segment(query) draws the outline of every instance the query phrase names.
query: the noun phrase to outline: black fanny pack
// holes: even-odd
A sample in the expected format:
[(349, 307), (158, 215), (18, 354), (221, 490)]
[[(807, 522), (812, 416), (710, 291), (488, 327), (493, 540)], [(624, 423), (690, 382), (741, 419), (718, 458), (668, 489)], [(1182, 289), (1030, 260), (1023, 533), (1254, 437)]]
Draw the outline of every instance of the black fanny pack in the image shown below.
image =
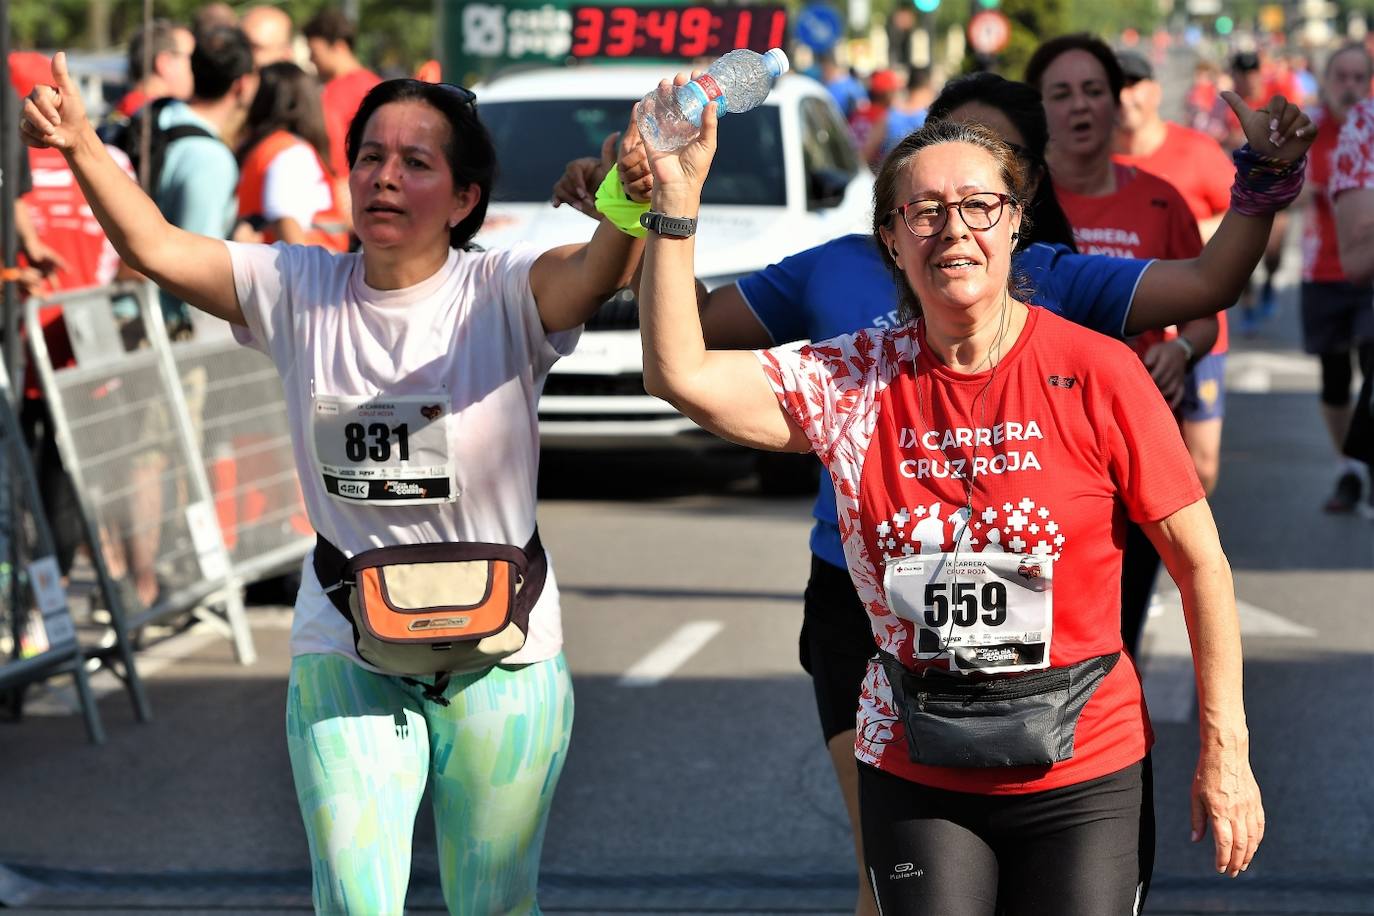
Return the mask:
[(1083, 708), (1119, 659), (1120, 653), (1090, 658), (1070, 666), (1017, 675), (975, 680), (934, 669), (918, 675), (889, 653), (879, 653), (905, 733), (911, 762), (929, 766), (969, 768), (1050, 765), (1073, 757), (1076, 725)]
[(537, 528), (523, 549), (496, 543), (448, 543), (392, 546), (365, 550), (350, 558), (318, 533), (312, 564), (317, 578), (336, 609), (349, 621), (360, 658), (384, 671), (398, 675), (434, 675), (434, 684), (422, 684), (428, 698), (441, 703), (450, 676), (488, 669), (523, 648), (529, 631), (529, 618), (547, 579), (547, 561)]

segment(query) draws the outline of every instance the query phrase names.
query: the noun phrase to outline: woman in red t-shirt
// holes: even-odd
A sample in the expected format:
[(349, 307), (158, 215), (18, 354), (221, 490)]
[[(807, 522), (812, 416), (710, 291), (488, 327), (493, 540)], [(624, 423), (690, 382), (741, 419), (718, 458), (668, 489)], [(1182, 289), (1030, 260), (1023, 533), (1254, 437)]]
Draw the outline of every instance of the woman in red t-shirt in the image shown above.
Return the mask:
[[(1212, 825), (1219, 870), (1235, 875), (1246, 867), (1263, 834), (1263, 811), (1248, 760), (1238, 625), (1230, 576), (1207, 505), (1167, 406), (1128, 349), (1017, 299), (1009, 261), (1024, 224), (1025, 169), (1007, 146), (984, 128), (941, 120), (912, 134), (889, 156), (877, 181), (874, 236), (899, 285), (903, 323), (803, 346), (753, 352), (705, 350), (697, 307), (690, 236), (715, 144), (715, 115), (707, 113), (700, 138), (675, 153), (652, 153), (652, 212), (685, 220), (649, 234), (641, 291), (645, 386), (718, 435), (758, 448), (816, 452), (834, 479), (844, 555), (880, 648), (865, 677), (856, 735), (865, 859), (881, 910), (889, 913), (992, 913), (1000, 906), (1021, 913), (1128, 913), (1137, 898), (1145, 758), (1152, 737), (1133, 662), (1122, 652), (1115, 593), (1126, 515), (1145, 525), (1179, 583), (1197, 654), (1202, 750), (1192, 789), (1195, 837)], [(1285, 137), (1300, 125), (1297, 110), (1282, 123)]]
[[(1042, 94), (1051, 136), (1047, 156), (1059, 201), (1074, 229), (1076, 244), (1082, 253), (1168, 259), (1197, 257), (1203, 245), (1194, 217), (1180, 194), (1164, 178), (1112, 161), (1112, 147), (1124, 77), (1113, 50), (1094, 37), (1080, 34), (1059, 37), (1040, 45), (1028, 63), (1026, 77)], [(1177, 410), (1183, 402), (1189, 368), (1210, 351), (1218, 335), (1218, 320), (1213, 315), (1160, 332), (1147, 332), (1132, 342), (1169, 405)], [(1138, 527), (1129, 528), (1122, 583), (1122, 636), (1128, 651), (1135, 656), (1161, 560)], [(1216, 475), (1207, 461), (1203, 487), (1209, 491)]]

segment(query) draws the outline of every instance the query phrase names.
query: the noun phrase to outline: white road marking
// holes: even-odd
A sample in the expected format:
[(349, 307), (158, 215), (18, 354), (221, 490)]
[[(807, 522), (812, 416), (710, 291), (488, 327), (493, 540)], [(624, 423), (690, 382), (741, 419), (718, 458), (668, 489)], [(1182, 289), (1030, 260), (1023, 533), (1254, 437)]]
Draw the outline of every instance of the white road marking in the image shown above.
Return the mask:
[(618, 685), (624, 687), (643, 687), (656, 685), (674, 672), (696, 653), (719, 632), (724, 628), (720, 621), (696, 621), (684, 625), (632, 666), (619, 680)]
[[(1195, 686), (1191, 650), (1179, 594), (1174, 588), (1167, 588), (1156, 593), (1151, 605), (1145, 636), (1142, 642), (1140, 663), (1145, 694), (1151, 720), (1164, 723), (1185, 723), (1191, 721), (1195, 702)], [(1294, 622), (1274, 612), (1237, 599), (1237, 607), (1242, 637), (1279, 637), (1312, 638), (1318, 634), (1315, 629)]]

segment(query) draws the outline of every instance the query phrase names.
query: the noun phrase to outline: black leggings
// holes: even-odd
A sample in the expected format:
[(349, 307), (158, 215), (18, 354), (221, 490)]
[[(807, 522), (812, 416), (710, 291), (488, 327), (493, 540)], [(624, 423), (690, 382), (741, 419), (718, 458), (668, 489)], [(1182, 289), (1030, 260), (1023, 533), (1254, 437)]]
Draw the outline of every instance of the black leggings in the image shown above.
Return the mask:
[[(1319, 353), (1321, 372), (1321, 385), (1320, 400), (1322, 404), (1333, 407), (1343, 407), (1351, 404), (1351, 386), (1353, 379), (1353, 373), (1351, 355), (1349, 351)], [(1358, 361), (1362, 377), (1374, 374), (1374, 343), (1360, 343), (1357, 348)]]
[(1128, 916), (1141, 910), (1153, 867), (1155, 841), (1151, 766), (1149, 757), (1119, 772), (1080, 784), (1023, 795), (983, 795), (955, 792), (922, 786), (861, 763), (859, 787), (865, 862), (881, 913), (916, 916)]

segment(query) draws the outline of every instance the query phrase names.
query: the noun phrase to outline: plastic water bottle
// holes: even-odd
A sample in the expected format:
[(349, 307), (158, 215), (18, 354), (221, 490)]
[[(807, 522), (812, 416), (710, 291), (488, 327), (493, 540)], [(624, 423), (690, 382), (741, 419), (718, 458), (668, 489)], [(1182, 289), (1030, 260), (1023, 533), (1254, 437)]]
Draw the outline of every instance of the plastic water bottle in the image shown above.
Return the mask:
[(716, 104), (718, 116), (748, 111), (762, 104), (777, 79), (790, 68), (783, 49), (775, 48), (762, 54), (746, 49), (733, 50), (714, 61), (705, 73), (675, 89), (669, 100), (664, 100), (656, 89), (644, 97), (637, 119), (639, 130), (646, 141), (659, 151), (672, 151), (686, 145), (699, 135), (703, 112), (708, 105)]

